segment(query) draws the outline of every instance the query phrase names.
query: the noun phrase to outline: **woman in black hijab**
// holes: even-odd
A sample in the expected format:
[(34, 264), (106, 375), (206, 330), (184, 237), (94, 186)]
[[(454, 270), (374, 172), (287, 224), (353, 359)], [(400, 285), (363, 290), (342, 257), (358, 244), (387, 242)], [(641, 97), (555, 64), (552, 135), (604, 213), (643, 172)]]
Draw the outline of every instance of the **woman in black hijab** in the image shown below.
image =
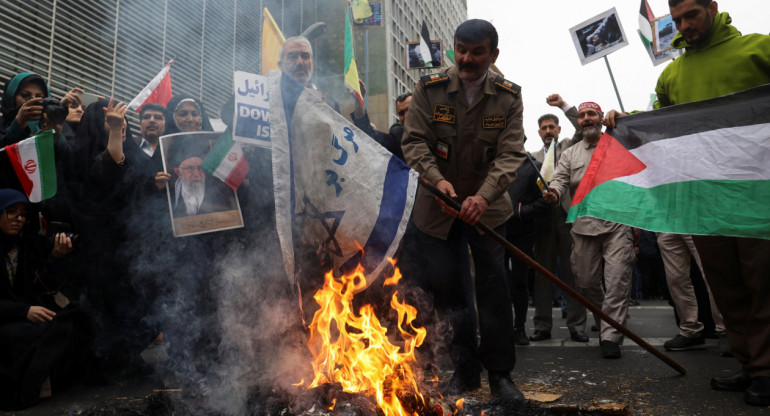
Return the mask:
[(141, 370), (143, 366), (139, 353), (156, 337), (158, 332), (142, 322), (145, 315), (147, 302), (133, 288), (128, 264), (135, 258), (129, 246), (133, 243), (127, 236), (127, 223), (132, 214), (136, 195), (152, 178), (141, 165), (145, 162), (125, 120), (126, 104), (104, 99), (88, 106), (81, 120), (73, 151), (73, 170), (76, 174), (74, 194), (76, 223), (82, 241), (77, 268), (83, 279), (84, 308), (92, 319), (92, 327), (95, 335), (93, 351), (101, 368), (96, 376), (111, 377), (132, 367)]
[(70, 238), (63, 234), (54, 235), (53, 245), (35, 232), (29, 233), (25, 226), (30, 213), (28, 200), (21, 192), (11, 189), (0, 189), (0, 256), (4, 261), (0, 269), (0, 409), (6, 410), (29, 407), (42, 397), (46, 397), (68, 385), (82, 373), (83, 351), (81, 344), (84, 330), (82, 312), (61, 290), (70, 276), (68, 264), (65, 257), (74, 250)]
[(166, 122), (164, 134), (169, 134), (183, 132), (214, 131), (206, 112), (202, 104), (198, 99), (188, 95), (176, 95), (167, 103), (165, 115)]

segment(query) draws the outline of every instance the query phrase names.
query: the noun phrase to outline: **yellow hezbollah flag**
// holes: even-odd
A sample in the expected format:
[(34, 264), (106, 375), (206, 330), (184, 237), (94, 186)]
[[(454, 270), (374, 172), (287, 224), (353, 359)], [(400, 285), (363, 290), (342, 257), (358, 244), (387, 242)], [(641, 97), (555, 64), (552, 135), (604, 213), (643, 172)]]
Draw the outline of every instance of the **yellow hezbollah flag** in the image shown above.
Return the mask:
[(280, 48), (285, 41), (284, 37), (267, 8), (263, 9), (263, 20), (261, 42), (261, 55), (262, 75), (266, 74), (271, 70), (279, 70)]
[(370, 6), (368, 0), (351, 0), (352, 11), (353, 13), (353, 18), (356, 23), (360, 23), (365, 19), (369, 17), (373, 14)]
[(363, 105), (363, 99), (361, 95), (357, 68), (354, 55), (353, 42), (352, 28), (350, 20), (349, 9), (346, 13), (345, 28), (345, 33), (344, 37), (345, 41), (344, 57), (345, 61), (345, 67), (344, 78), (346, 86), (351, 89), (359, 103), (359, 104)]

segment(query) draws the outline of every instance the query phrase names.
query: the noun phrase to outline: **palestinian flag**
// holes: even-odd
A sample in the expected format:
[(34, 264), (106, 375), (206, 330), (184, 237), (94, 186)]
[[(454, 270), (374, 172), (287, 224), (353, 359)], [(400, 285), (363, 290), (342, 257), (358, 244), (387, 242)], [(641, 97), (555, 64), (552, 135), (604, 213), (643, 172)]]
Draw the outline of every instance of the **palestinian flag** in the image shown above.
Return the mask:
[(653, 38), (652, 22), (655, 18), (646, 0), (642, 0), (641, 3), (639, 19), (639, 30), (643, 41), (648, 48), (651, 45)]
[(674, 106), (624, 117), (618, 120), (617, 127), (605, 133), (598, 143), (584, 177), (573, 198), (568, 218), (570, 222), (581, 216), (590, 216), (659, 232), (705, 235), (716, 235), (770, 239), (770, 83), (763, 86), (718, 98)]
[(207, 156), (201, 165), (202, 169), (213, 176), (218, 178), (236, 191), (249, 171), (249, 167), (240, 143), (234, 141), (231, 133), (228, 128), (222, 135)]
[(33, 204), (55, 196), (57, 189), (57, 182), (54, 156), (53, 139), (53, 129), (38, 133), (37, 135), (14, 144), (8, 145), (4, 149), (27, 197)]
[(437, 63), (433, 62), (432, 52), (430, 48), (431, 42), (426, 22), (423, 19), (422, 23), (419, 43), (419, 51), (425, 67), (430, 67), (439, 66)]

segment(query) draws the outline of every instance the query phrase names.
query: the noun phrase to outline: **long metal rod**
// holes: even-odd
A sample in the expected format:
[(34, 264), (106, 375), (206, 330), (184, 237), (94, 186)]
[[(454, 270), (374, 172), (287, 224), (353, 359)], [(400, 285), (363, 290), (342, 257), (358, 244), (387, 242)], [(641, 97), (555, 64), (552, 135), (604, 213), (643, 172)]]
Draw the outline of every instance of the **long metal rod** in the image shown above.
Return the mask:
[[(636, 334), (610, 317), (599, 308), (594, 305), (568, 285), (562, 281), (548, 270), (528, 256), (488, 226), (481, 222), (477, 222), (476, 228), (484, 233), (488, 234), (508, 251), (523, 261), (584, 306), (603, 320), (639, 345), (646, 350), (670, 366), (681, 374), (686, 374), (686, 368), (661, 351), (649, 344)], [(452, 208), (458, 211), (462, 210), (460, 204), (421, 177), (419, 183)]]
[(609, 62), (606, 55), (602, 58), (604, 58), (612, 83), (614, 89), (618, 100), (621, 111), (625, 113), (625, 110), (618, 90)]

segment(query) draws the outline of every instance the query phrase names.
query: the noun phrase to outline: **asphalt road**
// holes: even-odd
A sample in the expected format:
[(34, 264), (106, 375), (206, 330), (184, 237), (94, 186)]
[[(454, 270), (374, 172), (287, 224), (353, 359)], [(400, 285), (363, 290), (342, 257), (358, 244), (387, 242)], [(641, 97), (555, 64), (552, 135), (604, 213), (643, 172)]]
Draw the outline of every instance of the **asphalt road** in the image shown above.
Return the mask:
[[(616, 360), (607, 360), (600, 357), (597, 332), (587, 332), (591, 338), (587, 345), (571, 341), (566, 327), (554, 328), (552, 339), (517, 348), (517, 364), (513, 375), (515, 383), (527, 394), (545, 398), (544, 392), (556, 399), (549, 403), (532, 401), (530, 405), (540, 407), (555, 406), (584, 408), (599, 404), (615, 404), (630, 407), (632, 415), (770, 415), (770, 409), (753, 407), (744, 403), (742, 393), (717, 392), (709, 388), (709, 380), (713, 375), (737, 370), (740, 365), (732, 358), (719, 357), (716, 340), (707, 340), (708, 349), (702, 350), (667, 353), (687, 369), (687, 375), (682, 375), (628, 339), (621, 348), (623, 358)], [(139, 402), (161, 386), (146, 381), (128, 381), (120, 385), (103, 387), (77, 387), (62, 395), (56, 395), (25, 411), (5, 413), (9, 415), (30, 416), (73, 415), (104, 403), (124, 403), (128, 405)], [(661, 351), (663, 342), (677, 334), (672, 308), (663, 301), (642, 301), (641, 305), (630, 308), (629, 328)], [(554, 309), (554, 325), (565, 325), (558, 309)], [(483, 395), (484, 385), (477, 395)], [(530, 322), (533, 312), (530, 308)]]

